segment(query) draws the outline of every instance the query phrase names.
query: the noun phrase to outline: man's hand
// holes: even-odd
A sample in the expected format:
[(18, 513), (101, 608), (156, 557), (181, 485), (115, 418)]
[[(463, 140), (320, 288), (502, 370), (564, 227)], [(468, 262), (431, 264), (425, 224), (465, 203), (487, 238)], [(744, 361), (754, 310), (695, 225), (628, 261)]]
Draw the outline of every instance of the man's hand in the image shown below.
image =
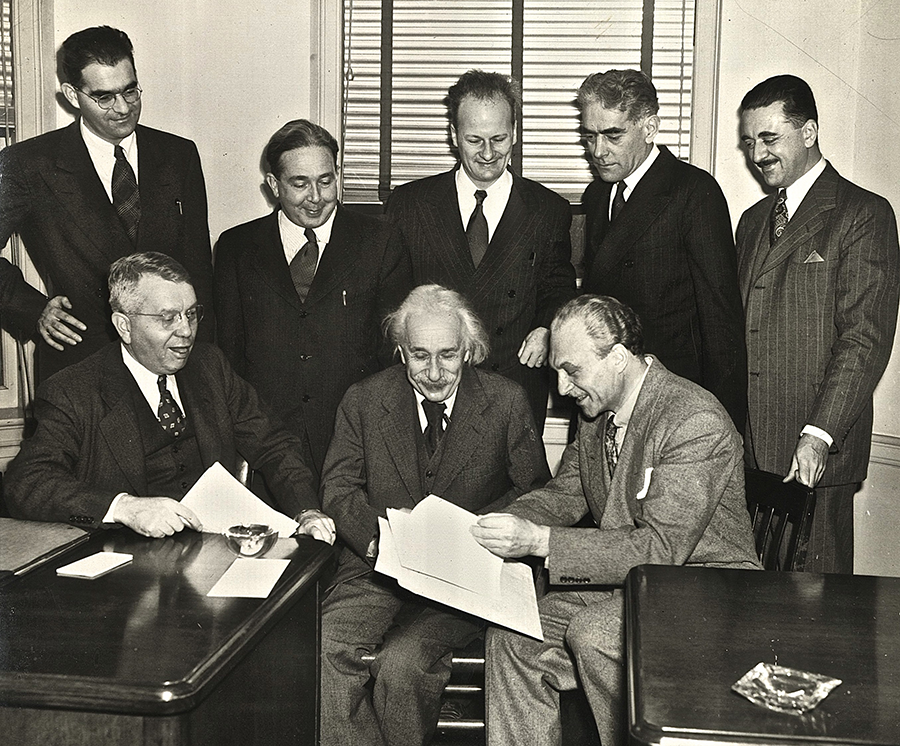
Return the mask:
[(63, 309), (72, 309), (72, 305), (66, 296), (55, 296), (48, 301), (38, 321), (38, 330), (46, 343), (55, 349), (62, 351), (64, 347), (60, 342), (73, 346), (82, 341), (82, 337), (74, 331), (72, 327), (83, 331), (87, 329), (86, 325)]
[(295, 533), (309, 535), (316, 539), (330, 544), (334, 543), (336, 536), (335, 525), (332, 519), (318, 510), (304, 510), (294, 519), (300, 524)]
[(138, 497), (124, 494), (117, 503), (112, 517), (115, 522), (126, 526), (140, 534), (156, 538), (168, 536), (181, 531), (186, 527), (198, 531), (202, 530), (202, 526), (197, 516), (191, 509), (168, 497)]
[(525, 519), (502, 513), (491, 513), (480, 517), (476, 524), (469, 529), (479, 544), (480, 544), (496, 555), (506, 558), (516, 558), (530, 555), (547, 558), (549, 550), (550, 527), (539, 525)]
[(801, 435), (793, 455), (789, 472), (782, 482), (795, 480), (813, 489), (823, 475), (827, 462), (829, 446), (825, 441), (814, 435), (807, 433)]
[(526, 337), (518, 351), (519, 362), (532, 368), (543, 366), (546, 362), (549, 346), (550, 330), (545, 327), (538, 327), (530, 332)]

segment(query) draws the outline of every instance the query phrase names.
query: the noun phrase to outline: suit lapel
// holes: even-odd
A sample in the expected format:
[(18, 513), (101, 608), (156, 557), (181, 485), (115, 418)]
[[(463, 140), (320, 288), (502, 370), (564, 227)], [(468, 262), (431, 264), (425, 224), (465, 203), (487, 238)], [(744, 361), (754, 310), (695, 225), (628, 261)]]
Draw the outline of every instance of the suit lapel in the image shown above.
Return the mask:
[[(491, 292), (501, 276), (509, 271), (509, 267), (528, 259), (525, 253), (528, 249), (532, 238), (540, 232), (540, 228), (535, 225), (540, 219), (529, 193), (522, 185), (522, 179), (513, 174), (513, 186), (506, 207), (490, 241), (487, 253), (477, 269), (473, 268), (476, 292), (482, 291)], [(466, 252), (471, 259), (467, 245)]]
[(465, 367), (451, 418), (451, 426), (447, 431), (443, 445), (443, 454), (434, 482), (435, 492), (440, 495), (472, 461), (472, 455), (481, 446), (486, 425), (485, 418), (490, 405), (476, 374), (471, 368)]
[[(178, 384), (178, 391), (185, 408), (185, 414), (196, 438), (204, 467), (209, 467), (226, 452), (215, 418), (216, 406), (209, 395), (210, 387), (209, 382), (204, 379), (204, 373), (200, 365), (190, 363), (196, 359), (192, 357), (181, 371), (176, 374), (176, 380)], [(230, 469), (232, 464), (222, 464), (226, 469)]]
[(154, 250), (154, 243), (158, 235), (172, 229), (164, 223), (173, 215), (177, 193), (172, 182), (174, 171), (166, 166), (163, 152), (158, 148), (154, 148), (152, 137), (145, 128), (138, 126), (137, 130), (138, 158), (138, 173), (141, 210), (138, 238), (138, 250), (145, 251)]
[(419, 426), (418, 414), (415, 410), (415, 397), (406, 377), (403, 366), (395, 366), (396, 375), (390, 379), (390, 388), (386, 391), (381, 403), (385, 413), (379, 424), (379, 429), (399, 475), (408, 493), (418, 500), (424, 497), (419, 467), (414, 428)]
[(362, 235), (358, 224), (343, 206), (338, 204), (330, 238), (323, 251), (305, 304), (311, 306), (320, 302), (343, 280), (353, 271), (356, 252), (360, 246), (365, 244), (368, 237)]
[(255, 246), (253, 268), (274, 292), (296, 308), (301, 309), (302, 305), (290, 275), (290, 270), (286, 260), (278, 226), (278, 210), (261, 223), (254, 237)]
[(768, 217), (774, 202), (774, 196), (765, 201), (763, 207), (751, 213), (748, 217), (746, 236), (743, 242), (738, 257), (739, 265), (739, 276), (743, 304), (746, 309), (749, 298), (750, 289), (756, 281), (769, 251), (769, 230)]
[(43, 179), (67, 211), (70, 224), (82, 232), (88, 239), (87, 245), (103, 257), (107, 265), (121, 256), (120, 245), (128, 245), (130, 242), (101, 182), (80, 133), (78, 120), (63, 130), (57, 149), (54, 172), (41, 174)]
[(475, 270), (465, 233), (465, 227), (461, 218), (455, 180), (456, 169), (441, 176), (434, 191), (428, 198), (429, 210), (428, 221), (432, 227), (432, 238), (435, 242), (433, 251), (438, 260), (445, 268), (450, 279), (449, 283), (451, 287), (465, 287), (470, 282)]
[(137, 495), (146, 494), (147, 482), (143, 456), (144, 452), (143, 442), (134, 407), (132, 379), (122, 360), (120, 347), (117, 343), (110, 345), (107, 349), (100, 386), (100, 395), (108, 411), (100, 422), (100, 431), (109, 449), (129, 484), (130, 491)]

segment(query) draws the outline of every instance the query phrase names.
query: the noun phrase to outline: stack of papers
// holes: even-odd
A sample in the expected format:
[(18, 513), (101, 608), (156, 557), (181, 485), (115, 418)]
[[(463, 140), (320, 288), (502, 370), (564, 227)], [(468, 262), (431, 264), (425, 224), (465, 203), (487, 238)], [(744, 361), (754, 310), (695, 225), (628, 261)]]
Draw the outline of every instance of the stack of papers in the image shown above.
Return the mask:
[(380, 532), (379, 551), (375, 570), (396, 579), (401, 586), (415, 593), (543, 641), (531, 568), (520, 562), (502, 559), (478, 544), (468, 529), (477, 521), (478, 516), (434, 495), (429, 495), (411, 511), (387, 509), (387, 518), (379, 518)]

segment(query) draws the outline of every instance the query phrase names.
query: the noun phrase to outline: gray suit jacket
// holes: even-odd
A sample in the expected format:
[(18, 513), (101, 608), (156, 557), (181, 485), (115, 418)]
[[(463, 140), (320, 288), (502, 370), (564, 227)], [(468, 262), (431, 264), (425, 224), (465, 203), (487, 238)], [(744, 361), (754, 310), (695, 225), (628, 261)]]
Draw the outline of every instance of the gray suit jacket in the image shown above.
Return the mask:
[[(136, 384), (123, 362), (119, 343), (112, 343), (89, 358), (53, 376), (39, 388), (35, 402), (37, 428), (8, 467), (5, 482), (7, 504), (13, 517), (73, 523), (86, 528), (98, 527), (114, 497), (121, 492), (146, 497), (148, 481), (144, 461), (144, 449), (135, 408)], [(290, 514), (319, 506), (310, 469), (301, 458), (300, 441), (262, 410), (256, 392), (233, 372), (221, 352), (212, 345), (197, 344), (184, 368), (176, 374), (178, 389), (198, 442), (203, 465), (207, 467), (218, 461), (234, 474), (241, 456), (265, 475), (283, 511)]]
[[(558, 475), (543, 488), (522, 496), (506, 510), (540, 524), (552, 526), (548, 562), (551, 583), (567, 585), (622, 585), (629, 569), (640, 564), (694, 565), (756, 568), (758, 564), (744, 492), (741, 440), (724, 408), (711, 394), (688, 380), (672, 374), (654, 357), (635, 405), (614, 474), (610, 481), (603, 445), (606, 414), (591, 421), (580, 418), (577, 439), (566, 448)], [(585, 514), (590, 514), (598, 528), (572, 528)]]
[(537, 435), (524, 393), (519, 386), (497, 375), (465, 367), (449, 427), (442, 442), (443, 454), (434, 472), (420, 465), (417, 450), (417, 431), (421, 433), (414, 394), (403, 365), (397, 365), (351, 386), (338, 409), (334, 436), (326, 459), (322, 485), (323, 510), (335, 520), (339, 537), (347, 546), (342, 555), (337, 582), (371, 570), (364, 558), (370, 541), (378, 531), (377, 518), (386, 515), (386, 508), (412, 508), (430, 492), (472, 512), (484, 513), (501, 510), (517, 496), (544, 483), (550, 476), (541, 439)]
[(760, 469), (786, 475), (801, 429), (808, 423), (824, 430), (835, 440), (820, 485), (825, 486), (859, 482), (866, 477), (873, 418), (872, 393), (885, 369), (891, 353), (900, 295), (900, 256), (897, 223), (888, 201), (845, 180), (828, 164), (790, 220), (782, 237), (769, 249), (769, 220), (775, 196), (766, 197), (744, 213), (736, 230), (742, 295), (746, 310), (749, 382), (749, 418), (746, 447)]

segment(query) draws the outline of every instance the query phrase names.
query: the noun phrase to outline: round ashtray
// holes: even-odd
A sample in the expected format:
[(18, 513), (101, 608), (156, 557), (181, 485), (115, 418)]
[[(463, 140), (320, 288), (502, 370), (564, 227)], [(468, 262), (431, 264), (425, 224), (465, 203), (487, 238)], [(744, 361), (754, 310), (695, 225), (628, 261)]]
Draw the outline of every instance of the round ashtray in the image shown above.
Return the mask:
[(252, 524), (247, 526), (243, 525), (232, 526), (224, 532), (227, 544), (230, 550), (239, 557), (251, 558), (263, 556), (276, 542), (278, 538), (278, 531), (264, 524)]

